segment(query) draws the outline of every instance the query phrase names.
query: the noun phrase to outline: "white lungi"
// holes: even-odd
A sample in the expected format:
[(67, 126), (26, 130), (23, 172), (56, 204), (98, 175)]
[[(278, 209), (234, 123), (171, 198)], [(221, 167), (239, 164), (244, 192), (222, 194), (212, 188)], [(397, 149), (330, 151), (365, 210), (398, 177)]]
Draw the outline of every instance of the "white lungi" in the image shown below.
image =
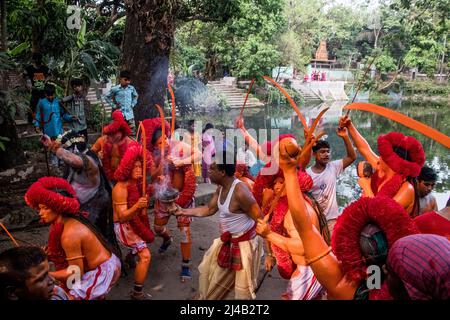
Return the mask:
[(121, 274), (121, 263), (117, 256), (111, 253), (111, 257), (106, 261), (93, 270), (87, 272), (83, 275), (79, 284), (75, 284), (69, 292), (75, 299), (82, 300), (92, 300), (104, 298), (111, 288), (118, 280)]
[(146, 248), (147, 248), (146, 242), (135, 233), (132, 228), (128, 222), (120, 223), (115, 221), (114, 226), (114, 230), (117, 238), (122, 245), (132, 250), (132, 254), (136, 254)]
[(289, 300), (311, 300), (319, 296), (323, 288), (317, 279), (312, 270), (309, 266), (297, 265), (298, 274), (290, 279), (288, 284), (287, 291), (283, 296)]

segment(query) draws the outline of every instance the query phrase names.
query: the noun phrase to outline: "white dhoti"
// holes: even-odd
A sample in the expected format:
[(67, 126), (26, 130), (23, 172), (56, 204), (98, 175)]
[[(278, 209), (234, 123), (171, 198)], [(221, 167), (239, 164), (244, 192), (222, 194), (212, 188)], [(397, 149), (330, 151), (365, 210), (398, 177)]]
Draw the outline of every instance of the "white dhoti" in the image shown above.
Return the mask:
[(69, 292), (75, 299), (82, 300), (88, 300), (103, 299), (120, 277), (121, 271), (121, 263), (117, 256), (111, 253), (111, 257), (106, 261), (93, 270), (87, 272), (83, 275), (79, 284), (75, 284)]
[(311, 268), (308, 266), (297, 265), (297, 271), (293, 274), (295, 274), (289, 281), (286, 293), (282, 296), (288, 300), (311, 300), (317, 298), (321, 293), (323, 289), (322, 285), (318, 281)]
[(136, 254), (146, 248), (147, 248), (146, 242), (134, 232), (131, 226), (128, 222), (120, 223), (115, 221), (114, 226), (114, 230), (117, 238), (122, 245), (132, 250), (132, 255)]
[(200, 273), (199, 280), (199, 300), (220, 300), (225, 298), (226, 296), (234, 287), (235, 291), (235, 299), (255, 299), (256, 296), (254, 292), (256, 288), (258, 275), (260, 268), (261, 259), (263, 247), (263, 242), (259, 235), (250, 240), (239, 242), (239, 246), (241, 257), (242, 269), (238, 270), (223, 268), (218, 265), (218, 256), (223, 242), (219, 238), (215, 239), (211, 246), (205, 254), (201, 263), (198, 268)]

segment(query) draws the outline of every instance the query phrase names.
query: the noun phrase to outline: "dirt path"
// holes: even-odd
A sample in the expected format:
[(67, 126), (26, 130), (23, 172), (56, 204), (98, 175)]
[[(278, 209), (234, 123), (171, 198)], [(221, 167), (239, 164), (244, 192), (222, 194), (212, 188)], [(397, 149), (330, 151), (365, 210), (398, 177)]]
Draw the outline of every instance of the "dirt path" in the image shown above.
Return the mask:
[[(204, 218), (196, 218), (192, 223), (192, 236), (193, 240), (192, 253), (192, 273), (193, 277), (191, 281), (182, 284), (179, 278), (179, 274), (181, 267), (181, 255), (179, 243), (180, 236), (176, 224), (176, 220), (172, 217), (168, 225), (174, 239), (173, 245), (163, 254), (158, 254), (158, 249), (161, 243), (162, 239), (158, 238), (151, 244), (152, 260), (147, 280), (144, 288), (153, 296), (153, 300), (188, 300), (193, 298), (198, 292), (198, 267), (204, 254), (211, 244), (214, 238), (219, 237), (218, 224), (218, 216)], [(279, 300), (287, 285), (287, 281), (281, 278), (275, 268), (266, 278), (257, 295), (257, 300), (263, 300), (270, 299)], [(39, 245), (45, 245), (48, 234), (48, 227), (41, 227), (24, 231), (14, 232), (14, 236), (21, 240), (24, 240)], [(128, 294), (133, 285), (133, 272), (129, 272), (126, 277), (121, 278), (117, 286), (112, 289), (107, 298), (114, 300), (124, 300), (129, 299)], [(2, 231), (0, 234), (0, 252), (13, 245)], [(262, 268), (259, 277), (260, 280), (265, 272)], [(233, 293), (228, 296), (228, 299), (233, 299)], [(126, 254), (126, 249), (122, 251)]]

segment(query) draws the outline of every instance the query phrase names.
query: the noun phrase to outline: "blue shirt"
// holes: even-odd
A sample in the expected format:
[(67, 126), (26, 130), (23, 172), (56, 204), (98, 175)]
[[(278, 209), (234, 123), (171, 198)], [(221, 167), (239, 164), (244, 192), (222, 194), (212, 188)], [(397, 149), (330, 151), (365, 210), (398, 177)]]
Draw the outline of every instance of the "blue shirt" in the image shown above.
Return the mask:
[(120, 84), (116, 86), (112, 87), (108, 94), (104, 96), (107, 103), (111, 106), (113, 110), (121, 108), (120, 109), (126, 120), (134, 119), (134, 115), (133, 110), (137, 102), (138, 95), (136, 90), (135, 90), (134, 86), (130, 85), (126, 87), (122, 87)]
[[(66, 113), (64, 109), (60, 108), (60, 103), (58, 98), (54, 98), (52, 102), (51, 102), (46, 98), (39, 100), (36, 109), (36, 115), (35, 119), (33, 123), (36, 127), (43, 127), (40, 125), (40, 121), (44, 121), (43, 133), (47, 135), (52, 138), (54, 138), (63, 133), (62, 124), (62, 120), (68, 121), (72, 121), (72, 116)], [(41, 114), (44, 116), (41, 119)], [(52, 113), (51, 119), (49, 118)]]
[(264, 162), (258, 159), (257, 159), (256, 163), (249, 169), (250, 173), (253, 177), (256, 177), (258, 175), (262, 168), (264, 168), (265, 164)]

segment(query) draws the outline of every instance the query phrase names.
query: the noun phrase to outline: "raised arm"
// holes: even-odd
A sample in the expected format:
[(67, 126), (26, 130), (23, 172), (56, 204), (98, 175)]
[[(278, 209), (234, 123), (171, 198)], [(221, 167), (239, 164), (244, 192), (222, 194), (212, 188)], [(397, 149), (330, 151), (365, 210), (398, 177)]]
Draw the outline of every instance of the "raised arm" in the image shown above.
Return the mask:
[(351, 121), (348, 117), (342, 117), (339, 122), (339, 127), (342, 128), (346, 127), (356, 147), (361, 154), (374, 168), (378, 167), (379, 156), (373, 151), (368, 143), (362, 135), (358, 131)]
[(344, 127), (342, 128), (338, 128), (337, 131), (337, 135), (343, 139), (345, 144), (347, 155), (342, 159), (343, 161), (343, 169), (344, 169), (350, 165), (355, 161), (357, 156), (352, 144), (348, 135), (348, 129)]
[(270, 157), (269, 157), (263, 152), (261, 147), (255, 139), (249, 134), (245, 128), (244, 123), (244, 121), (242, 117), (238, 117), (236, 120), (236, 127), (240, 129), (243, 135), (245, 140), (248, 144), (251, 149), (256, 153), (257, 158), (258, 158), (267, 163), (268, 162), (270, 161)]
[(339, 262), (331, 252), (331, 248), (326, 243), (319, 232), (315, 227), (307, 211), (306, 205), (298, 182), (296, 165), (298, 160), (293, 158), (286, 159), (282, 158), (279, 162), (284, 174), (289, 207), (293, 220), (295, 226), (302, 240), (306, 260), (312, 269), (318, 280), (327, 290), (330, 298), (339, 299), (352, 299), (357, 286), (350, 282), (345, 281), (343, 272), (340, 267)]
[(217, 202), (219, 197), (219, 188), (217, 188), (216, 191), (210, 200), (207, 206), (202, 206), (190, 209), (178, 208), (178, 209), (174, 214), (178, 216), (179, 215), (187, 216), (204, 217), (211, 216), (215, 214), (218, 210)]
[(80, 169), (83, 168), (83, 159), (79, 156), (69, 151), (62, 148), (59, 142), (53, 141), (47, 136), (43, 136), (41, 139), (42, 144), (48, 149), (52, 152), (60, 159), (66, 163), (68, 165), (74, 168)]

